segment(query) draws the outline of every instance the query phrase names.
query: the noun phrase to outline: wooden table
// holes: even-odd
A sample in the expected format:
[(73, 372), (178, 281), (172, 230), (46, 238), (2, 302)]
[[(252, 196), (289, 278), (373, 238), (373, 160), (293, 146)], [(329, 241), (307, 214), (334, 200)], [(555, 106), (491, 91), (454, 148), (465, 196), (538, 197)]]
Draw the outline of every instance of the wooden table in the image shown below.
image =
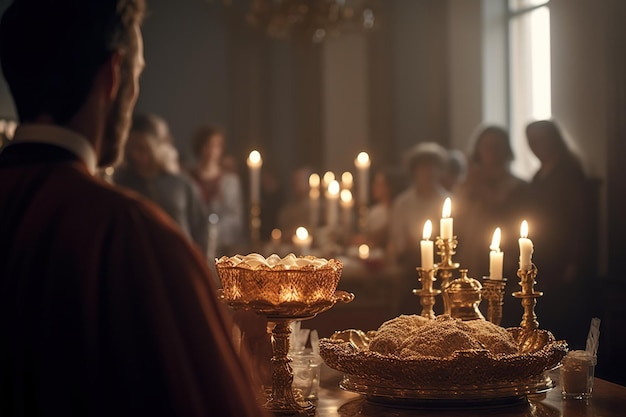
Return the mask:
[(487, 408), (447, 409), (405, 409), (379, 405), (368, 401), (361, 395), (341, 390), (337, 385), (340, 375), (331, 370), (324, 375), (325, 368), (322, 375), (322, 386), (319, 392), (319, 400), (317, 406), (317, 417), (392, 417), (418, 416), (431, 417), (490, 417), (494, 416), (503, 417), (621, 417), (626, 416), (626, 387), (596, 378), (594, 384), (593, 397), (589, 400), (562, 400), (558, 383), (558, 371), (549, 374), (557, 384), (556, 388), (547, 393), (545, 398), (531, 398), (527, 401), (504, 406)]

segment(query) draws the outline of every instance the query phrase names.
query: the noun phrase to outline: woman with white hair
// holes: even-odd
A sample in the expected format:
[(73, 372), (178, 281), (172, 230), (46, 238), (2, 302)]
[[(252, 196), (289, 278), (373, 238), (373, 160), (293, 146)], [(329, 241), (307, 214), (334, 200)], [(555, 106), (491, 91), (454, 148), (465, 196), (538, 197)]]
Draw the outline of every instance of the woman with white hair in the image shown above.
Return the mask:
[(178, 152), (173, 144), (167, 123), (161, 117), (151, 114), (141, 114), (134, 117), (126, 147), (124, 163), (116, 171), (113, 178), (115, 184), (134, 190), (155, 202), (177, 223), (185, 234), (197, 245), (205, 256), (207, 252), (208, 240), (208, 218), (197, 187), (193, 181), (179, 172), (178, 159)]

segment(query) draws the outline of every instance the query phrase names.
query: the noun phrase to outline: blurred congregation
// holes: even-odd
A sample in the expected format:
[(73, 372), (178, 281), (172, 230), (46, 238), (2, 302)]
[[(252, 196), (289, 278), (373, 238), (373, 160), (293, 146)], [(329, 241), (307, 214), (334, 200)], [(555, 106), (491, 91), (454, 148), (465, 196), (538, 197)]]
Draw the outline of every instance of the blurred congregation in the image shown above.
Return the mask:
[[(518, 326), (523, 309), (511, 294), (518, 290), (520, 224), (526, 219), (534, 246), (533, 261), (538, 268), (537, 290), (545, 292), (535, 307), (541, 325), (582, 350), (591, 316), (602, 316), (607, 336), (626, 323), (623, 304), (615, 294), (625, 294), (618, 258), (625, 244), (620, 236), (624, 185), (622, 170), (624, 145), (618, 129), (624, 113), (624, 59), (615, 56), (624, 44), (610, 13), (625, 9), (619, 1), (552, 0), (548, 2), (552, 20), (552, 73), (552, 112), (515, 119), (508, 115), (516, 89), (506, 86), (508, 64), (493, 64), (509, 38), (503, 35), (498, 46), (491, 36), (494, 14), (508, 3), (495, 0), (400, 0), (380, 2), (382, 27), (368, 36), (352, 35), (308, 44), (271, 39), (241, 25), (216, 2), (183, 2), (149, 2), (144, 32), (146, 69), (122, 160), (97, 172), (103, 180), (137, 194), (159, 206), (214, 268), (216, 258), (252, 252), (340, 257), (347, 265), (339, 289), (356, 292), (355, 302), (343, 310), (363, 308), (347, 318), (362, 317), (365, 327), (395, 315), (419, 313), (419, 300), (411, 291), (418, 286), (416, 268), (422, 264), (420, 245), (428, 219), (433, 225), (431, 240), (437, 237), (444, 202), (449, 196), (457, 245), (454, 259), (477, 280), (490, 275), (489, 253), (495, 228), (501, 228), (500, 250), (504, 253), (503, 276), (507, 281), (502, 326)], [(10, 143), (16, 125), (3, 98), (0, 106), (2, 146)], [(321, 328), (344, 312), (339, 308), (310, 322)], [(618, 352), (625, 337), (615, 336), (599, 348)], [(255, 171), (247, 159), (257, 149), (263, 164)], [(621, 92), (611, 93), (610, 82), (621, 81)], [(594, 38), (588, 42), (578, 42), (582, 32)], [(600, 364), (598, 371), (619, 380)], [(365, 280), (380, 282), (380, 287), (370, 286)]]

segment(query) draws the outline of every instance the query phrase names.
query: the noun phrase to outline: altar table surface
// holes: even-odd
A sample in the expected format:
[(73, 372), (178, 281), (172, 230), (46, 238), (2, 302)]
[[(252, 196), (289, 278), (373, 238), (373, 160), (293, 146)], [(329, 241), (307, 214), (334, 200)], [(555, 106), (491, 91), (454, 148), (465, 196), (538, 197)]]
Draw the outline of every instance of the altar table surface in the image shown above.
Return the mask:
[[(519, 402), (509, 405), (493, 407), (437, 408), (398, 408), (374, 403), (367, 400), (359, 394), (344, 391), (338, 387), (338, 380), (325, 381), (322, 374), (322, 386), (319, 392), (319, 400), (317, 406), (317, 417), (392, 417), (418, 416), (431, 417), (525, 417), (626, 417), (626, 387), (622, 386), (597, 378), (595, 379), (592, 399), (586, 400), (562, 400), (558, 372), (551, 372), (550, 376), (558, 385), (544, 396), (531, 397), (526, 401)], [(330, 378), (337, 378), (336, 374)]]

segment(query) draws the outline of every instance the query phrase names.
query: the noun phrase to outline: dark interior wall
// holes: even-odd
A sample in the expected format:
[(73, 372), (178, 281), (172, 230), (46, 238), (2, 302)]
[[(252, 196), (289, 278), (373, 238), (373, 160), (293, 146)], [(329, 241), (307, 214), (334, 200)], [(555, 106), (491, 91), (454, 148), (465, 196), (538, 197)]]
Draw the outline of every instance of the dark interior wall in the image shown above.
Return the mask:
[(447, 24), (447, 2), (434, 0), (421, 1), (407, 0), (396, 0), (392, 2), (385, 2), (389, 16), (388, 28), (392, 41), (392, 71), (394, 102), (393, 123), (395, 127), (394, 136), (398, 151), (402, 152), (418, 142), (434, 140), (447, 145), (449, 141), (447, 92), (448, 84), (447, 53), (448, 49)]
[(137, 112), (152, 112), (162, 115), (170, 124), (171, 129), (183, 156), (188, 156), (188, 141), (194, 129), (201, 123), (213, 122), (223, 125), (229, 132), (229, 76), (227, 64), (227, 37), (225, 21), (220, 14), (220, 9), (201, 0), (181, 0), (177, 1), (159, 0), (148, 0), (149, 13), (145, 20), (143, 29), (146, 66), (141, 82), (141, 91), (136, 108)]

